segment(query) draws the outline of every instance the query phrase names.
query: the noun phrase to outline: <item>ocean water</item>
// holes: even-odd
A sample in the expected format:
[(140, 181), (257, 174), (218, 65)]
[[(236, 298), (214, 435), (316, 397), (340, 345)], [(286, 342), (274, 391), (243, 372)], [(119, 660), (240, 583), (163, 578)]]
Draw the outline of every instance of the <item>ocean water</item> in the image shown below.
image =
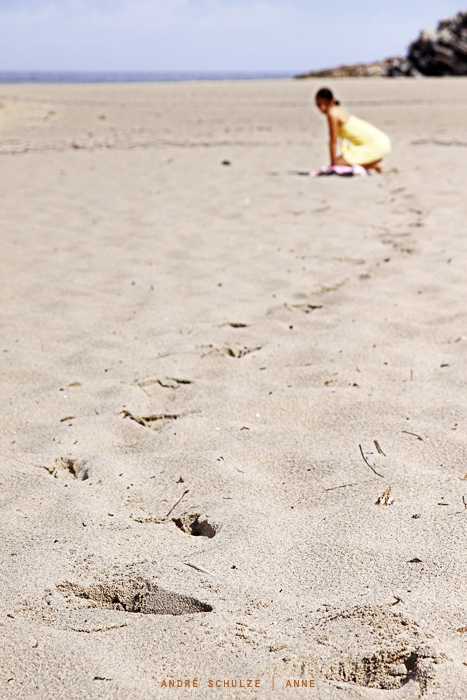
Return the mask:
[(211, 80), (219, 81), (236, 80), (286, 79), (294, 77), (292, 73), (258, 72), (146, 72), (106, 72), (58, 71), (0, 71), (0, 83), (83, 83), (142, 82), (173, 82)]

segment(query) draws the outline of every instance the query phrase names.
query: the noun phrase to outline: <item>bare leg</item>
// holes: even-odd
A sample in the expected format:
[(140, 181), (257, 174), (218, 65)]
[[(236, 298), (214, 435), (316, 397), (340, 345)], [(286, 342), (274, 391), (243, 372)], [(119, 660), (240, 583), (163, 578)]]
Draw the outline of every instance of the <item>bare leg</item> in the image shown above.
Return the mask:
[(374, 162), (373, 163), (365, 164), (363, 166), (366, 170), (375, 169), (377, 172), (382, 173), (384, 172), (386, 166), (386, 162), (384, 158)]

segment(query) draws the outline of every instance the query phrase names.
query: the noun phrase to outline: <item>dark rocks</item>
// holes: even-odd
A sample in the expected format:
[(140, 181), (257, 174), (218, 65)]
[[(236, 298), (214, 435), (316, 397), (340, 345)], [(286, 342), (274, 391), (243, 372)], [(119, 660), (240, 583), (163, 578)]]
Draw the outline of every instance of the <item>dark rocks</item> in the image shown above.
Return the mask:
[(407, 57), (403, 59), (399, 58), (393, 59), (385, 69), (382, 74), (389, 77), (406, 76), (456, 76), (467, 75), (467, 12), (460, 12), (453, 18), (441, 21), (436, 30), (425, 30), (421, 32), (420, 37), (409, 46)]
[(306, 73), (296, 76), (297, 79), (310, 78), (327, 78), (332, 77), (336, 78), (349, 77), (377, 77), (383, 75), (386, 70), (392, 65), (392, 62), (399, 59), (387, 59), (383, 61), (367, 64), (346, 65), (335, 68)]
[(460, 76), (467, 75), (467, 12), (460, 12), (454, 17), (440, 22), (436, 30), (432, 29), (423, 30), (418, 39), (410, 44), (406, 57), (396, 57), (373, 63), (341, 66), (333, 69), (309, 72), (295, 77), (300, 78), (385, 77)]

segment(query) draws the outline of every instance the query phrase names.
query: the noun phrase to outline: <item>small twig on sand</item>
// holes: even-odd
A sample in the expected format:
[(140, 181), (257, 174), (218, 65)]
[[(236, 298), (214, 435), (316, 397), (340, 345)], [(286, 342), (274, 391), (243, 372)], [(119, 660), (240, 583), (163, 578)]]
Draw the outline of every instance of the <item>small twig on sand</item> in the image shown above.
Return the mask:
[(414, 433), (409, 431), (403, 430), (402, 433), (408, 434), (416, 437), (418, 440), (423, 441), (423, 438), (417, 434)]
[(189, 563), (190, 562), (185, 562), (186, 565), (196, 570), (209, 575), (214, 576), (216, 575), (206, 569), (195, 564)]
[(345, 484), (338, 486), (327, 488), (323, 490), (326, 492), (352, 486), (357, 485), (357, 483), (348, 483), (350, 484)]
[(394, 595), (393, 597), (395, 598), (395, 602), (388, 604), (392, 606), (399, 604), (400, 603), (404, 603), (404, 601), (398, 596)]
[(464, 510), (458, 511), (452, 512), (454, 513), (449, 513), (449, 515), (453, 515), (464, 514), (467, 509), (467, 500), (465, 496), (462, 496), (462, 501), (464, 506)]
[(175, 508), (181, 501), (184, 497), (189, 491), (189, 489), (186, 489), (180, 498), (174, 505), (170, 510), (165, 517), (168, 518), (169, 516)]
[(382, 478), (384, 478), (384, 476), (376, 471), (376, 470), (368, 461), (365, 456), (361, 445), (359, 445), (359, 448), (363, 459), (367, 466), (378, 476)]
[(381, 455), (386, 456), (382, 449), (381, 448), (377, 440), (374, 440), (374, 443), (377, 450), (379, 454), (383, 454)]

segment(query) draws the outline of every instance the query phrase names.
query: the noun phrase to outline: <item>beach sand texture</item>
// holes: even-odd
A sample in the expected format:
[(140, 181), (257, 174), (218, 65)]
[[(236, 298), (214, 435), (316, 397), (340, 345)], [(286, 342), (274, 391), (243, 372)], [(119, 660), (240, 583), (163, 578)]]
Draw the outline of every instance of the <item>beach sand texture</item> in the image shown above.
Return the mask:
[[(0, 85), (1, 271), (1, 456), (0, 697), (13, 699), (314, 698), (329, 700), (464, 699), (467, 691), (467, 404), (466, 79), (327, 81), (347, 109), (385, 130), (394, 142), (385, 176), (307, 179), (295, 173), (323, 166), (328, 159), (326, 121), (311, 102), (321, 80), (120, 85)], [(260, 679), (260, 688), (208, 687), (216, 680)], [(199, 689), (165, 689), (163, 681), (196, 678)], [(286, 688), (289, 681), (315, 679), (315, 688)]]

